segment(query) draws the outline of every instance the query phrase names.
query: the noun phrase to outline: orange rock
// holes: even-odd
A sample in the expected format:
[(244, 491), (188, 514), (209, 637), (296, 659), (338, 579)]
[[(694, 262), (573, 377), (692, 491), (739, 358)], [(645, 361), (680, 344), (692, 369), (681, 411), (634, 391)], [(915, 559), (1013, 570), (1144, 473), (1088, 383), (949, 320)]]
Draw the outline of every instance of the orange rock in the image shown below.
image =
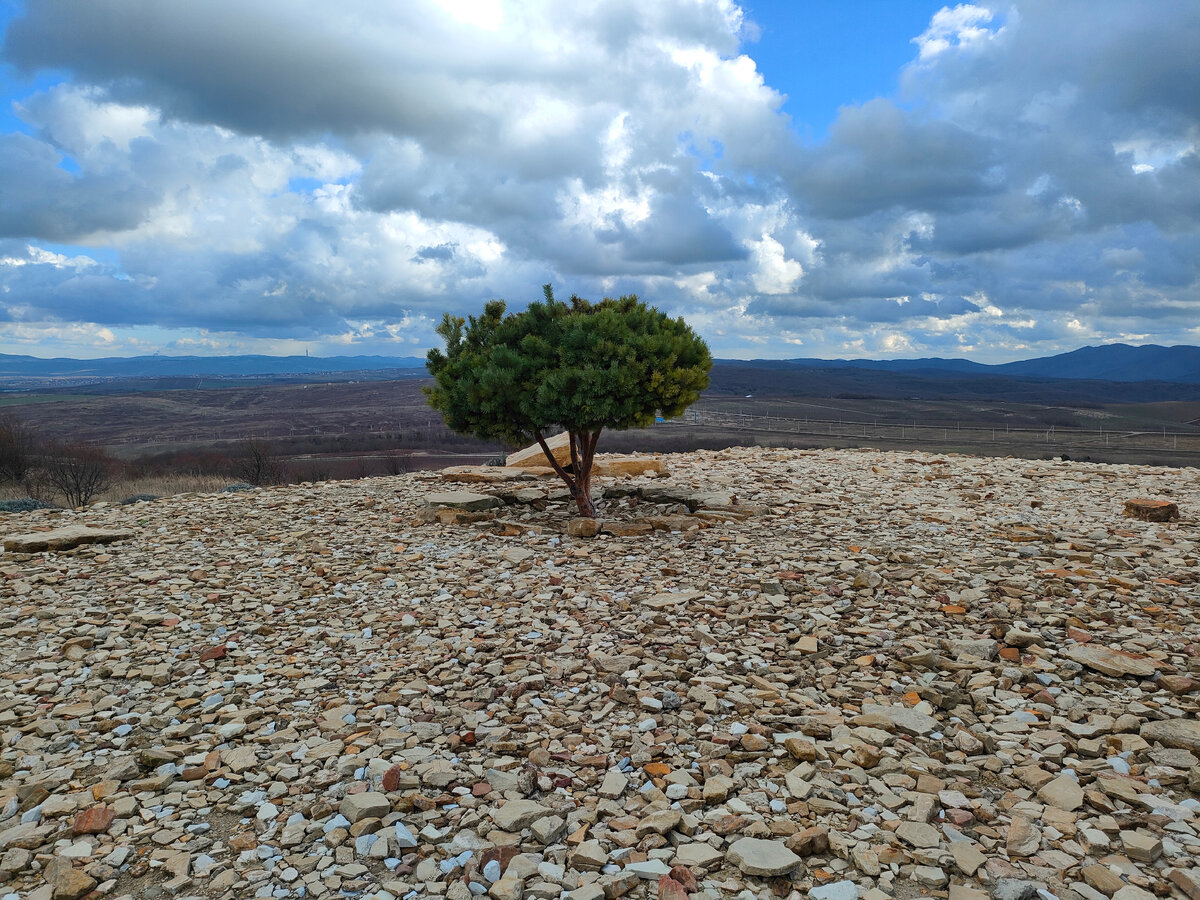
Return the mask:
[(120, 790), (120, 782), (115, 780), (103, 780), (93, 785), (91, 791), (93, 798), (98, 801), (113, 795)]
[(656, 762), (646, 763), (642, 768), (645, 773), (653, 777), (662, 777), (668, 775), (672, 770), (671, 766), (664, 763)]
[(966, 613), (966, 608), (960, 605), (947, 604), (942, 606), (941, 608), (943, 612), (948, 615), (962, 615)]
[(688, 900), (688, 893), (682, 884), (670, 877), (670, 875), (664, 875), (659, 878), (657, 895), (659, 900)]
[(502, 872), (507, 869), (512, 860), (520, 851), (518, 847), (510, 846), (499, 847), (491, 848), (485, 851), (480, 858), (479, 865), (481, 869), (493, 860), (499, 864)]
[(1190, 693), (1197, 690), (1200, 685), (1196, 680), (1188, 676), (1167, 674), (1160, 677), (1158, 684), (1175, 694), (1183, 694)]
[(669, 876), (681, 884), (688, 893), (694, 893), (699, 891), (700, 887), (698, 881), (693, 873), (686, 867), (682, 865), (675, 865), (670, 869)]
[(73, 835), (94, 834), (101, 834), (106, 832), (112, 824), (116, 816), (115, 809), (107, 806), (95, 806), (77, 813), (72, 823), (72, 831)]
[(1020, 652), (1018, 648), (1010, 647), (1001, 647), (998, 652), (1000, 657), (1006, 660), (1014, 662), (1020, 662)]
[(911, 691), (904, 694), (902, 697), (903, 702), (911, 706), (917, 705), (921, 700), (920, 695), (915, 692)]
[(398, 789), (400, 777), (403, 771), (398, 765), (392, 765), (384, 774), (382, 778), (382, 786), (385, 791), (390, 792)]
[(617, 537), (633, 537), (653, 533), (653, 526), (644, 522), (605, 521), (600, 526), (600, 532)]
[(761, 752), (771, 748), (771, 741), (764, 737), (753, 733), (747, 733), (741, 737), (740, 746), (745, 750), (751, 752)]

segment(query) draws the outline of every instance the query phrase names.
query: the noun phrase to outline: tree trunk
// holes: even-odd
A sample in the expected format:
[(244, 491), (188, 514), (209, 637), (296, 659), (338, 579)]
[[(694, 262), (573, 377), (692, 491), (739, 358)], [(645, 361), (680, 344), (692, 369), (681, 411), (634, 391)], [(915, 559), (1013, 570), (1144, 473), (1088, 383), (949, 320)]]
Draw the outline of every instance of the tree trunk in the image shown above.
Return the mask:
[(570, 432), (569, 441), (573, 474), (569, 473), (554, 457), (540, 431), (535, 431), (535, 436), (551, 466), (564, 482), (576, 503), (581, 516), (595, 518), (596, 508), (591, 496), (591, 476), (595, 451), (601, 432), (598, 428), (595, 432)]
[(572, 496), (576, 503), (581, 517), (595, 518), (596, 512), (595, 506), (590, 495), (590, 486), (577, 483), (571, 489)]

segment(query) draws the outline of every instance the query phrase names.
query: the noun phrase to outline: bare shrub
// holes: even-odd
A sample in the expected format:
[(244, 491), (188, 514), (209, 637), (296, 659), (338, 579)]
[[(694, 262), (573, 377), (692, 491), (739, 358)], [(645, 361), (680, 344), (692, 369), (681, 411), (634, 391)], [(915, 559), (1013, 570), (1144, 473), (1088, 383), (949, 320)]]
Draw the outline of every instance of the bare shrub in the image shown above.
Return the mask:
[(414, 467), (412, 458), (409, 454), (389, 453), (385, 458), (385, 469), (388, 475), (394, 476), (412, 471)]
[(28, 470), (35, 464), (37, 452), (35, 435), (27, 426), (11, 414), (0, 414), (0, 480), (11, 482), (21, 482), (25, 477)]
[(68, 506), (77, 507), (86, 505), (100, 492), (106, 489), (114, 474), (115, 462), (103, 449), (95, 445), (78, 442), (54, 445), (48, 448), (43, 457), (43, 467), (49, 484), (65, 497)]
[(323, 482), (329, 480), (331, 471), (329, 465), (318, 462), (312, 462), (303, 471), (295, 471), (295, 477), (298, 482), (308, 482), (312, 483)]
[(27, 468), (21, 481), (24, 491), (27, 496), (45, 503), (50, 503), (56, 495), (56, 490), (51, 480), (48, 468), (43, 464), (36, 464)]
[(270, 442), (260, 438), (247, 438), (237, 449), (233, 457), (234, 474), (247, 483), (257, 486), (279, 484), (287, 481), (287, 468), (285, 462)]

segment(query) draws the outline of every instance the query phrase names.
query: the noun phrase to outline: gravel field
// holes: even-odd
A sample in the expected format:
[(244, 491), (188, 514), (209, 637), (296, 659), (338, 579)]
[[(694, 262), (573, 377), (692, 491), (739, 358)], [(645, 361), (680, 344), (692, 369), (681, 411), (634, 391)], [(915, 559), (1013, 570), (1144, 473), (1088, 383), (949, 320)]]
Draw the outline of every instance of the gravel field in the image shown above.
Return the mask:
[[(661, 456), (649, 475), (601, 479), (600, 521), (579, 523), (557, 481), (499, 469), (466, 486), (426, 473), (0, 516), (0, 898), (417, 898), (723, 898), (1089, 900), (1200, 896), (1200, 470), (875, 451), (740, 449)], [(431, 507), (428, 496), (465, 488), (488, 497)]]

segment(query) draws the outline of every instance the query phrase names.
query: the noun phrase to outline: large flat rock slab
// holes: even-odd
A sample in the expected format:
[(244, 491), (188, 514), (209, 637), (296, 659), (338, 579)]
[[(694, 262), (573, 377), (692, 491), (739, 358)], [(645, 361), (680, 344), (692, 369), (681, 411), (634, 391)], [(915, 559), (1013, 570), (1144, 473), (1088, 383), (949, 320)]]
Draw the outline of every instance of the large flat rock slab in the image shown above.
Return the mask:
[(502, 505), (502, 501), (495, 496), (462, 490), (463, 491), (445, 491), (429, 493), (424, 499), (427, 506), (437, 508), (444, 508), (468, 511), (481, 511), (494, 508)]
[(787, 848), (782, 842), (752, 838), (741, 838), (729, 847), (726, 858), (729, 863), (738, 867), (744, 874), (766, 877), (775, 877), (784, 875), (802, 863), (802, 859)]
[(1070, 648), (1066, 654), (1072, 660), (1104, 674), (1116, 677), (1131, 675), (1144, 678), (1152, 676), (1157, 671), (1153, 659), (1106, 647), (1091, 645), (1081, 645)]
[(534, 477), (524, 469), (504, 466), (453, 466), (441, 470), (439, 474), (442, 480), (449, 482), (468, 483), (484, 483), (491, 484), (522, 480), (528, 480)]
[(919, 736), (929, 734), (939, 726), (936, 719), (915, 709), (897, 705), (886, 706), (874, 704), (863, 704), (862, 715), (855, 719), (856, 724), (881, 725), (887, 730), (895, 730), (906, 734)]
[[(510, 454), (506, 459), (505, 466), (515, 468), (548, 467), (549, 463), (544, 452), (537, 442), (523, 449)], [(559, 434), (546, 439), (546, 443), (558, 463), (563, 466), (571, 464), (569, 432), (563, 432)]]
[(1176, 502), (1154, 499), (1137, 498), (1125, 501), (1124, 508), (1124, 516), (1150, 522), (1162, 522), (1171, 521), (1179, 518), (1179, 508)]
[(1148, 742), (1161, 742), (1164, 746), (1200, 752), (1200, 722), (1195, 719), (1174, 719), (1148, 722), (1140, 729), (1140, 736)]
[(661, 477), (669, 474), (665, 461), (657, 457), (639, 456), (596, 457), (593, 468), (593, 475), (604, 477), (633, 477), (650, 474)]
[(113, 528), (99, 528), (83, 525), (70, 525), (48, 531), (12, 535), (4, 538), (3, 544), (5, 550), (13, 552), (36, 552), (65, 550), (87, 544), (106, 544), (134, 537), (135, 532), (129, 529)]

